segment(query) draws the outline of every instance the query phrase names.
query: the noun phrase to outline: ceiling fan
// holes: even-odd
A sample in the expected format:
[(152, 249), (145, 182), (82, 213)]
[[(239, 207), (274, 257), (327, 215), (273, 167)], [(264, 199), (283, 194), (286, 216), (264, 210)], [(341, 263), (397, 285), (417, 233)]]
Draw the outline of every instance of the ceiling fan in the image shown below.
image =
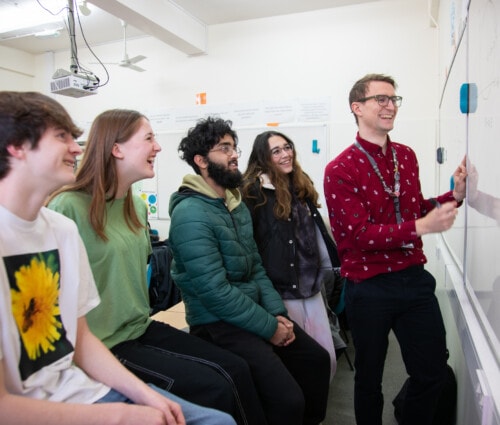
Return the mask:
[(135, 64), (147, 58), (143, 55), (139, 55), (129, 58), (127, 51), (127, 35), (126, 31), (127, 27), (127, 23), (120, 19), (123, 29), (124, 53), (122, 60), (118, 62), (110, 63), (102, 63), (107, 64), (117, 65), (128, 68), (140, 72), (142, 72), (146, 70)]

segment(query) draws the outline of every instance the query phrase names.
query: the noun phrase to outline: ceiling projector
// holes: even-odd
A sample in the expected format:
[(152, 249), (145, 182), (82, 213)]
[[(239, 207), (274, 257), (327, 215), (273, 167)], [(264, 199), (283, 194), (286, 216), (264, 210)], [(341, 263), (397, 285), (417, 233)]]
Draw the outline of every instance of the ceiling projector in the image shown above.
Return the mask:
[(97, 89), (99, 85), (99, 80), (95, 75), (91, 74), (72, 72), (62, 69), (58, 69), (54, 74), (50, 83), (51, 93), (63, 95), (77, 98), (97, 94)]

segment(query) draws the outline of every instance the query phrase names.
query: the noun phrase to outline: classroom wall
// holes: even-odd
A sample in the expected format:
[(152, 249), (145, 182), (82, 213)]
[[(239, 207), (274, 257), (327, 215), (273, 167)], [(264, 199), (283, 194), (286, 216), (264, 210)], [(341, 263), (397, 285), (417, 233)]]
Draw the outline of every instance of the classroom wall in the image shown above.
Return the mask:
[[(112, 74), (110, 83), (99, 90), (99, 95), (79, 99), (57, 96), (78, 116), (93, 118), (94, 108), (98, 110), (123, 105), (139, 109), (192, 106), (197, 92), (206, 92), (209, 104), (299, 97), (332, 96), (333, 123), (352, 123), (346, 98), (348, 91), (358, 77), (368, 72), (385, 72), (396, 76), (405, 102), (400, 114), (403, 119), (436, 118), (437, 105), (434, 94), (437, 89), (437, 31), (429, 25), (426, 0), (389, 0), (278, 17), (210, 26), (208, 32), (208, 55), (189, 57), (150, 37), (128, 40), (128, 55), (143, 54), (148, 58), (140, 64), (149, 71), (140, 73), (115, 66), (108, 67)], [(105, 63), (122, 57), (122, 42), (92, 48)], [(57, 52), (55, 56), (54, 68), (69, 68), (69, 52)], [(79, 49), (79, 60), (85, 64), (95, 61), (86, 49)], [(103, 81), (105, 76), (98, 66), (92, 64), (92, 68)]]
[(0, 45), (0, 89), (5, 90), (17, 90), (24, 91), (34, 89), (35, 73), (36, 73), (35, 64), (35, 58), (33, 55)]
[[(434, 153), (437, 116), (438, 62), (437, 30), (430, 25), (426, 0), (387, 0), (313, 12), (210, 26), (208, 32), (208, 55), (189, 57), (149, 36), (130, 40), (126, 46), (130, 57), (140, 53), (148, 57), (141, 64), (148, 72), (140, 73), (114, 65), (107, 65), (111, 80), (95, 95), (77, 99), (59, 95), (55, 96), (70, 112), (82, 127), (88, 127), (95, 115), (108, 108), (121, 107), (138, 109), (149, 115), (171, 107), (180, 110), (194, 107), (196, 93), (207, 92), (207, 106), (258, 101), (328, 97), (331, 103), (328, 136), (327, 158), (332, 158), (352, 142), (356, 129), (347, 100), (349, 90), (355, 80), (369, 72), (387, 73), (395, 77), (399, 85), (398, 93), (404, 97), (393, 138), (404, 142), (415, 148), (422, 164), (430, 164), (423, 174), (425, 192), (432, 192), (434, 183), (432, 160)], [(32, 88), (47, 92), (51, 73), (58, 68), (68, 69), (70, 62), (69, 51), (35, 56), (36, 77), (32, 82)], [(121, 42), (91, 48), (104, 63), (121, 59), (123, 47)], [(89, 64), (96, 61), (88, 49), (79, 48), (79, 63), (89, 66), (104, 83), (107, 77), (99, 66)], [(168, 221), (155, 223), (163, 237), (168, 230)], [(0, 88), (9, 84), (7, 80), (0, 81)], [(321, 190), (322, 182), (315, 182)], [(247, 164), (239, 164), (243, 170)], [(264, 116), (262, 126), (267, 122)]]

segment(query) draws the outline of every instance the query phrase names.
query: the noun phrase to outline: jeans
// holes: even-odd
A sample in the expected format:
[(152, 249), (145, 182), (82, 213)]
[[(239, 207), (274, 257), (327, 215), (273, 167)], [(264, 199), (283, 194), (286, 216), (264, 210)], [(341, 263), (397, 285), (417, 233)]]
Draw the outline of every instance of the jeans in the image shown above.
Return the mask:
[(257, 335), (251, 333), (227, 323), (221, 321), (213, 323), (191, 327), (191, 332), (237, 355), (248, 363), (267, 418), (267, 424), (272, 425), (318, 425), (324, 418), (326, 413), (330, 376), (330, 358), (328, 352), (297, 325), (294, 326), (296, 340), (286, 347), (275, 347)]
[(382, 389), (382, 379), (388, 344), (389, 333), (392, 329), (399, 343), (406, 370), (410, 377), (410, 382), (403, 411), (401, 425), (431, 425), (437, 400), (445, 380), (447, 358), (445, 329), (438, 302), (434, 294), (436, 284), (434, 277), (421, 266), (414, 266), (398, 272), (382, 274), (357, 283), (347, 280), (345, 293), (346, 313), (355, 349), (355, 393), (354, 400), (357, 425), (382, 425), (383, 398)]
[(144, 381), (155, 385), (193, 403), (223, 411), (232, 415), (239, 425), (266, 425), (265, 416), (247, 363), (239, 357), (199, 338), (160, 322), (153, 321), (142, 336), (134, 340), (125, 341), (111, 348), (112, 352), (127, 368)]
[[(235, 425), (236, 423), (232, 417), (226, 413), (216, 410), (199, 406), (188, 402), (166, 391), (160, 389), (150, 384), (151, 388), (173, 401), (181, 405), (181, 406), (187, 425)], [(95, 403), (108, 403), (119, 402), (132, 403), (129, 399), (120, 393), (112, 389), (106, 395)]]

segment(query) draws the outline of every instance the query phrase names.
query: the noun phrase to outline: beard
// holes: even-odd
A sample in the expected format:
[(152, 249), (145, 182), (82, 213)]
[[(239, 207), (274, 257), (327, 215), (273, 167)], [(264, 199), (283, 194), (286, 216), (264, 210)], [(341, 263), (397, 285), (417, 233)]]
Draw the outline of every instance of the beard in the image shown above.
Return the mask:
[(216, 184), (222, 187), (229, 189), (234, 189), (240, 186), (242, 182), (242, 173), (237, 169), (233, 171), (228, 170), (225, 166), (208, 160), (208, 169), (207, 167), (208, 176), (213, 179)]

